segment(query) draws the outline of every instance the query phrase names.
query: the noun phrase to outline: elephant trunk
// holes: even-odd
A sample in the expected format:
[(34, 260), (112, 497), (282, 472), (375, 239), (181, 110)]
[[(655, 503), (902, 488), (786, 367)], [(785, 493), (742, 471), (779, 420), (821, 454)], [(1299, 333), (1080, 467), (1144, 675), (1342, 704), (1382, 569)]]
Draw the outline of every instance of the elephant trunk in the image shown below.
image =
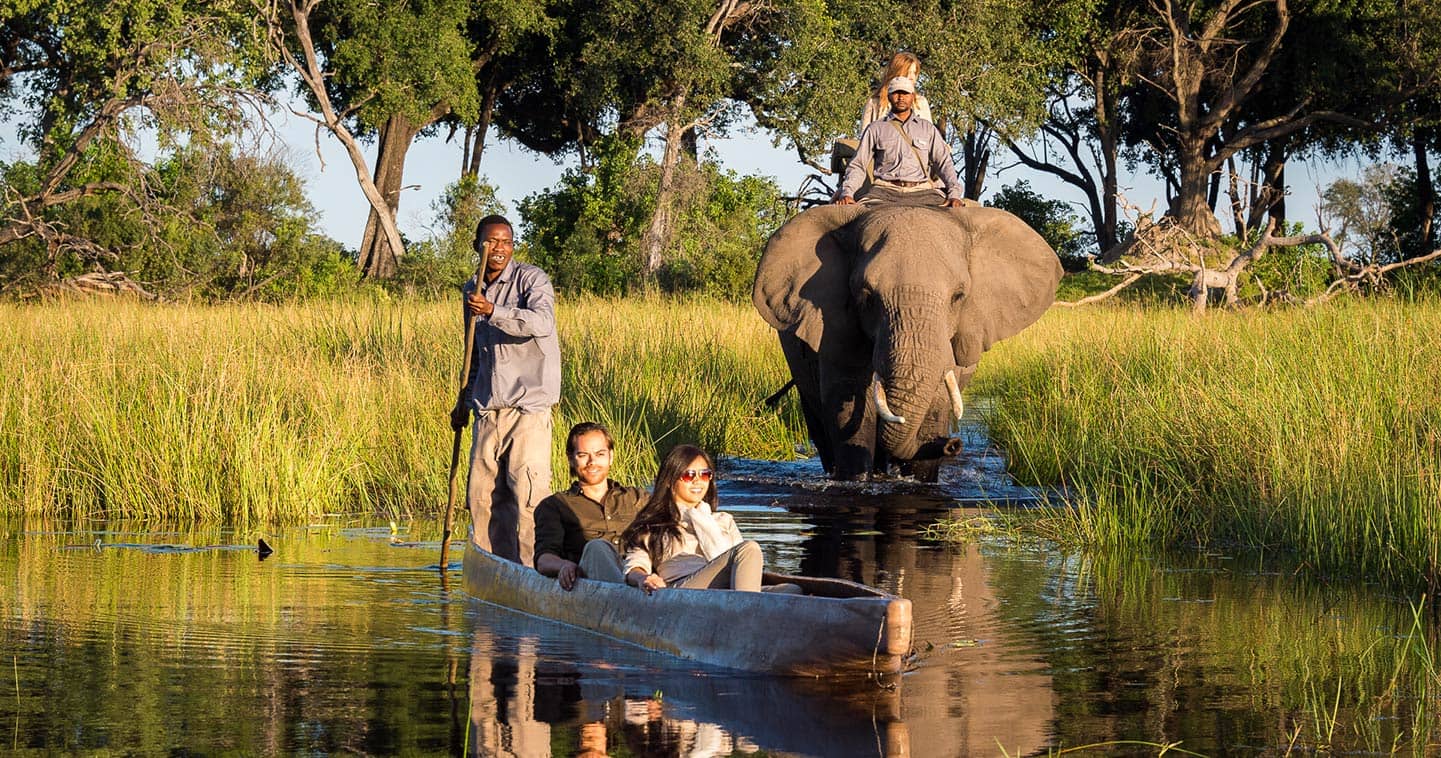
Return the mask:
[(888, 337), (877, 344), (877, 374), (891, 412), (905, 423), (881, 423), (880, 443), (894, 458), (906, 460), (915, 458), (923, 441), (920, 437), (926, 417), (939, 393), (944, 391), (943, 371), (953, 363), (949, 339), (951, 332), (944, 299), (927, 291), (912, 289), (898, 294), (887, 300), (886, 317), (889, 327), (882, 332)]

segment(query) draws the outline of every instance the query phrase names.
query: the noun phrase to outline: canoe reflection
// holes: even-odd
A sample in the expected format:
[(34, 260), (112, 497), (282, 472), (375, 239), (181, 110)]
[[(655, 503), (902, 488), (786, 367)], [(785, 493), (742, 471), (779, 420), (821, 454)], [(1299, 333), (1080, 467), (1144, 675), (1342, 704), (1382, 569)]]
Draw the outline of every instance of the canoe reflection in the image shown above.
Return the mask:
[(899, 717), (899, 698), (895, 682), (850, 681), (840, 688), (825, 681), (739, 677), (712, 671), (659, 671), (621, 660), (619, 666), (550, 659), (537, 655), (536, 637), (500, 637), (481, 629), (473, 638), (469, 676), (470, 722), (466, 742), (468, 755), (513, 757), (618, 754), (681, 757), (760, 753), (814, 756), (882, 755), (903, 758), (909, 755), (909, 735)]

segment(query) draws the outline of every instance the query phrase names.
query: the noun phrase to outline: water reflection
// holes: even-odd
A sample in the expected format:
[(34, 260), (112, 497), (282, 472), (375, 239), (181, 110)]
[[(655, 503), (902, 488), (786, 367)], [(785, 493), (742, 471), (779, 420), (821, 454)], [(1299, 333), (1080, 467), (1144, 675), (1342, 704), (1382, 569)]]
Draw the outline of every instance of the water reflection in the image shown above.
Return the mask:
[(940, 515), (963, 515), (947, 492), (794, 486), (781, 468), (729, 483), (722, 497), (774, 567), (877, 584), (913, 600), (919, 658), (897, 687), (730, 675), (465, 599), (462, 589), (437, 582), (434, 524), (404, 533), (339, 525), (267, 535), (275, 555), (258, 562), (251, 538), (214, 529), (156, 531), (143, 524), (99, 528), (0, 520), (0, 723), (9, 734), (0, 749), (40, 754), (88, 752), (317, 753), (521, 755), (637, 755), (746, 754), (844, 756), (1024, 755), (1106, 740), (1172, 744), (1208, 755), (1289, 750), (1434, 752), (1441, 696), (1435, 623), (1415, 620), (1404, 599), (1377, 597), (1365, 586), (1300, 583), (1285, 566), (1223, 554), (1095, 555), (991, 540), (955, 547), (926, 542), (918, 533)]
[[(644, 664), (657, 661), (638, 650), (602, 661), (548, 657), (543, 644), (527, 630), (515, 637), (499, 636), (482, 625), (472, 639), (469, 677), (470, 729), (465, 751), (468, 755), (516, 757), (577, 754), (597, 750), (654, 756), (699, 756), (762, 752), (810, 756), (876, 755), (902, 757), (910, 755), (908, 730), (899, 717), (900, 701), (897, 688), (868, 685), (838, 692), (816, 681), (730, 675), (715, 671), (652, 668)], [(533, 627), (541, 633), (548, 624), (487, 606), (484, 611), (506, 628)]]
[(976, 543), (957, 547), (925, 542), (918, 533), (939, 518), (968, 515), (936, 492), (847, 500), (829, 496), (836, 508), (812, 508), (811, 495), (797, 495), (775, 502), (807, 513), (809, 537), (800, 548), (799, 570), (807, 575), (834, 576), (877, 586), (913, 600), (915, 639), (922, 656), (903, 684), (905, 721), (912, 733), (928, 735), (926, 754), (932, 754), (933, 737), (956, 755), (997, 754), (1002, 747), (1009, 755), (1027, 755), (1053, 745), (1056, 705), (1049, 668), (1039, 641), (1014, 628), (1003, 581), (997, 575), (997, 562)]

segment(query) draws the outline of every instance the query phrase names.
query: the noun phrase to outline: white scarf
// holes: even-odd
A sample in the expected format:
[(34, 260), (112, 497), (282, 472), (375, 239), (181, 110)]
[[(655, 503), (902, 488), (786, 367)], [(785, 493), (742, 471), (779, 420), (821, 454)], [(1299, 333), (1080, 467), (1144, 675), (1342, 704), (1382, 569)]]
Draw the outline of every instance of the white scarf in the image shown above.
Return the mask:
[(711, 560), (734, 547), (743, 540), (733, 525), (728, 529), (719, 522), (707, 503), (703, 502), (686, 511), (685, 518), (697, 539), (699, 552), (706, 560)]

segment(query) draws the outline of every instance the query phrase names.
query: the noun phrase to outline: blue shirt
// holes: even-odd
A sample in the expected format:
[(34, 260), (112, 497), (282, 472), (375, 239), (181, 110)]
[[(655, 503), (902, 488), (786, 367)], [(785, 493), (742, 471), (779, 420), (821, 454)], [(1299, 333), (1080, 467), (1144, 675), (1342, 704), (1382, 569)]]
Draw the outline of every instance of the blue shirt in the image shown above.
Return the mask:
[[(865, 180), (867, 163), (873, 164), (873, 175), (876, 180), (914, 182), (930, 181), (933, 173), (944, 186), (948, 199), (963, 199), (964, 192), (956, 173), (949, 148), (938, 128), (932, 123), (913, 114), (903, 123), (893, 113), (880, 120), (873, 122), (865, 129), (855, 155), (847, 166), (839, 197), (853, 197)], [(916, 154), (928, 164), (919, 165)]]
[[(555, 326), (553, 286), (545, 272), (539, 267), (512, 259), (492, 283), (481, 282), (482, 293), (495, 306), (492, 315), (476, 317), (472, 362), (468, 375), (469, 403), (474, 411), (514, 408), (529, 412), (547, 411), (559, 401), (561, 377), (560, 352)], [(467, 281), (461, 292), (468, 296), (475, 288), (472, 281)]]

